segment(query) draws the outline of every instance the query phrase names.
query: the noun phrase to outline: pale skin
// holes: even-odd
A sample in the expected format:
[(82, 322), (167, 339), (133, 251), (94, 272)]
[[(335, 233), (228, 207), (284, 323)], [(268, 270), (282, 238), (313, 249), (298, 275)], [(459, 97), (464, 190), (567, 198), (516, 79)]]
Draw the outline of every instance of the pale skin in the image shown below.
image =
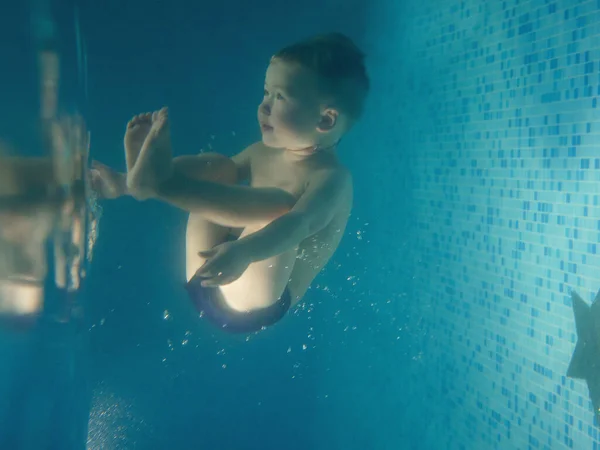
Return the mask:
[[(186, 234), (186, 277), (189, 281), (196, 274), (204, 278), (203, 285), (218, 287), (225, 302), (238, 312), (258, 310), (276, 303), (287, 287), (294, 305), (301, 300), (316, 276), (328, 262), (341, 241), (352, 206), (352, 177), (336, 157), (336, 145), (344, 131), (344, 118), (334, 109), (317, 101), (314, 76), (299, 66), (273, 60), (267, 72), (264, 98), (257, 112), (264, 138), (230, 159), (214, 153), (172, 158), (167, 110), (136, 116), (128, 125), (125, 139), (127, 175), (115, 173), (105, 166), (97, 165), (96, 170), (105, 187), (118, 195), (128, 193), (140, 200), (155, 198), (190, 212)], [(224, 242), (229, 234), (239, 236), (236, 241)], [(250, 186), (239, 186), (246, 181)]]

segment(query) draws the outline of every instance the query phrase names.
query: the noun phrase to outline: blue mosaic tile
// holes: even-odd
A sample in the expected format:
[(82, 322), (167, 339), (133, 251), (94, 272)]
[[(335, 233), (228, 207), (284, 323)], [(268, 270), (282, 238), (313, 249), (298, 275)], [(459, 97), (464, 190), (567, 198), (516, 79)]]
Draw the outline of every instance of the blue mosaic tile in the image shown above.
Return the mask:
[[(589, 303), (600, 288), (600, 108), (600, 0), (442, 0), (436, 1), (406, 0), (397, 40), (389, 41), (388, 53), (401, 52), (403, 62), (390, 73), (390, 81), (402, 86), (403, 106), (393, 114), (405, 131), (405, 150), (409, 153), (415, 226), (415, 291), (428, 307), (422, 317), (434, 335), (424, 347), (444, 377), (445, 360), (460, 362), (454, 374), (449, 375), (447, 396), (456, 406), (445, 426), (451, 435), (437, 437), (441, 449), (600, 449), (600, 438), (585, 383), (565, 377), (576, 340), (570, 293), (574, 289)], [(440, 339), (452, 329), (454, 339)]]

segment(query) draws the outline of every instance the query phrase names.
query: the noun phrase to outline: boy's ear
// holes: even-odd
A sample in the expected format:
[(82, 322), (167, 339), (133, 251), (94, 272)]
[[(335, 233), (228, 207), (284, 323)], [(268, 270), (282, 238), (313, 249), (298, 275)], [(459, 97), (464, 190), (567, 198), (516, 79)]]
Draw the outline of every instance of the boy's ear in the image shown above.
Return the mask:
[(339, 113), (334, 109), (326, 109), (322, 114), (317, 128), (319, 132), (328, 132), (332, 130), (335, 126), (338, 120)]

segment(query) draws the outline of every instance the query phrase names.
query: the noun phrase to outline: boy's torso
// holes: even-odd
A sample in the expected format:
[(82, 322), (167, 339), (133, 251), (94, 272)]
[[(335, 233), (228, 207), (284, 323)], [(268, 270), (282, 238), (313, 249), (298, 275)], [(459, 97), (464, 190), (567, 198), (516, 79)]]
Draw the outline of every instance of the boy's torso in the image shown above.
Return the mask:
[[(275, 187), (286, 191), (298, 199), (302, 196), (312, 178), (318, 171), (342, 168), (340, 163), (334, 155), (325, 154), (312, 157), (307, 159), (293, 161), (283, 150), (269, 148), (258, 142), (254, 147), (250, 155), (250, 186), (255, 187)], [(314, 279), (329, 260), (337, 248), (343, 236), (352, 206), (352, 192), (350, 191), (339, 205), (330, 205), (336, 210), (333, 219), (326, 227), (302, 242), (299, 247), (297, 259), (288, 284), (293, 304), (297, 303), (305, 293)]]

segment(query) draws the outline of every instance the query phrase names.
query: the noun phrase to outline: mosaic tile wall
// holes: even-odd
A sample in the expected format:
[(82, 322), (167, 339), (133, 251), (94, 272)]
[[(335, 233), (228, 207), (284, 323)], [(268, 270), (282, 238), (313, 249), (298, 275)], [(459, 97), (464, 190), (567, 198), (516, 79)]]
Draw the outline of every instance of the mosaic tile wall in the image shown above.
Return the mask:
[(590, 303), (600, 288), (600, 28), (600, 0), (464, 0), (389, 0), (373, 17), (392, 38), (380, 44), (373, 57), (376, 70), (385, 72), (380, 102), (389, 112), (383, 120), (387, 128), (402, 129), (402, 149), (408, 156), (414, 223), (410, 264), (415, 266), (413, 298), (418, 298), (427, 339), (422, 350), (429, 360), (431, 377), (444, 380), (443, 403), (450, 410), (444, 417), (445, 434), (423, 449), (600, 449), (600, 429), (596, 427), (586, 383), (564, 377), (577, 339), (569, 292), (575, 290)]

